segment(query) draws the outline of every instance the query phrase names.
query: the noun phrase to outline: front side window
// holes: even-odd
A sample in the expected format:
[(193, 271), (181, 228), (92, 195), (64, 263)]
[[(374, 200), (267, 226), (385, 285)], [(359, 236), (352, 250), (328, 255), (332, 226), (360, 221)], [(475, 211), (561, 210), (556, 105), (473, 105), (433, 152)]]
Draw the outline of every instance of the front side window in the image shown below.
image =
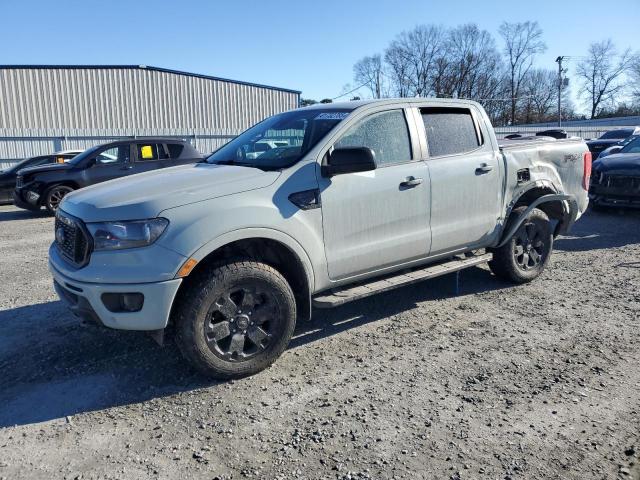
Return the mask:
[(408, 162), (412, 160), (411, 145), (407, 124), (402, 110), (392, 110), (374, 114), (353, 125), (338, 141), (333, 148), (358, 147), (367, 147), (372, 149), (375, 154), (376, 166), (383, 167), (389, 165)]
[(421, 108), (421, 114), (425, 129), (429, 151), (431, 157), (466, 153), (476, 149), (481, 145), (473, 117), (469, 108)]
[(249, 129), (216, 151), (207, 159), (207, 163), (218, 164), (249, 166), (268, 170), (285, 168), (295, 164), (339, 123), (349, 115), (350, 109), (337, 109), (333, 110), (308, 108), (288, 112), (270, 117)]
[(96, 165), (108, 165), (115, 164), (124, 163), (129, 161), (129, 151), (130, 153), (129, 145), (122, 145), (110, 148), (109, 148), (99, 153), (96, 158)]

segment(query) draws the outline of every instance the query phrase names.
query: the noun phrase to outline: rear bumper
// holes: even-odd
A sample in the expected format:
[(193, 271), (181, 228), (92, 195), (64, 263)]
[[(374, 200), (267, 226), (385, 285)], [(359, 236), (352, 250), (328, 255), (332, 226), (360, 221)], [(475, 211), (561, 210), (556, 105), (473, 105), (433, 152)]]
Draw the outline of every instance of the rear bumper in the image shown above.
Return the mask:
[[(76, 281), (58, 271), (54, 264), (50, 261), (49, 268), (53, 276), (55, 289), (59, 296), (68, 306), (73, 313), (86, 320), (114, 329), (147, 331), (163, 329), (167, 326), (172, 305), (176, 294), (182, 280), (178, 279), (152, 283), (128, 284), (101, 284)], [(140, 310), (135, 312), (113, 312), (108, 309), (101, 297), (106, 293), (136, 293), (144, 295), (144, 301)]]

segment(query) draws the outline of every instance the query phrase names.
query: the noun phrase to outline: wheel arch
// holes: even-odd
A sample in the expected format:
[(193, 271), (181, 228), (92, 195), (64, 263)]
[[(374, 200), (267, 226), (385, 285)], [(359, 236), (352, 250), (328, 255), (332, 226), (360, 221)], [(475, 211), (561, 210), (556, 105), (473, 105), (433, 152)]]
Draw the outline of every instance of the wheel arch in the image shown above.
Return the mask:
[(174, 306), (185, 289), (189, 288), (190, 278), (194, 278), (198, 272), (227, 259), (242, 258), (262, 261), (274, 268), (283, 275), (291, 287), (296, 300), (298, 321), (309, 320), (311, 316), (311, 295), (314, 279), (311, 263), (303, 248), (292, 239), (283, 233), (266, 229), (248, 229), (256, 231), (233, 232), (217, 239), (204, 246), (190, 257), (198, 261), (193, 271), (185, 278), (177, 292), (174, 301)]
[(576, 199), (571, 195), (560, 192), (554, 185), (549, 182), (536, 182), (527, 188), (521, 191), (512, 201), (507, 211), (506, 220), (510, 217), (515, 209), (519, 207), (528, 207), (519, 216), (518, 220), (507, 230), (507, 226), (508, 222), (505, 221), (503, 230), (500, 236), (500, 241), (497, 247), (504, 245), (511, 237), (534, 208), (537, 208), (546, 213), (549, 218), (557, 221), (553, 236), (566, 232), (576, 220), (579, 209)]

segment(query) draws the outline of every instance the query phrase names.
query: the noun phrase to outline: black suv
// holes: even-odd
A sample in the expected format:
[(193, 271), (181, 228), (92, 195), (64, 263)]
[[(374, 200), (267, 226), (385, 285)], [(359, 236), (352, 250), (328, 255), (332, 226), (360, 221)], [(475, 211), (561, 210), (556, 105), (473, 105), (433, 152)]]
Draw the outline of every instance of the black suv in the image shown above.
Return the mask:
[(0, 171), (0, 205), (13, 203), (12, 195), (15, 189), (17, 173), (21, 170), (30, 167), (38, 166), (46, 164), (59, 163), (63, 163), (71, 159), (82, 151), (69, 150), (48, 155), (35, 156), (20, 161), (6, 170)]
[(13, 195), (15, 205), (30, 210), (38, 210), (43, 206), (52, 213), (56, 210), (63, 197), (74, 190), (116, 178), (158, 169), (201, 161), (203, 156), (186, 141), (174, 139), (158, 138), (140, 139), (116, 141), (87, 149), (67, 163), (48, 165), (20, 170), (17, 177), (15, 190)]

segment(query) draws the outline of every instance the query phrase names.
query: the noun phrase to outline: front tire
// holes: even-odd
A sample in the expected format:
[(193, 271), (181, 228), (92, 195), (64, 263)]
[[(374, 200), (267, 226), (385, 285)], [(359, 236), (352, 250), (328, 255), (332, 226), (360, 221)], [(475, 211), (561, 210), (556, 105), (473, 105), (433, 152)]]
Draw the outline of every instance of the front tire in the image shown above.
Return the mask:
[[(534, 208), (511, 238), (503, 246), (493, 250), (493, 258), (489, 263), (490, 270), (497, 276), (505, 280), (519, 284), (527, 283), (538, 277), (542, 272), (548, 263), (551, 255), (553, 244), (553, 233), (548, 216), (540, 209)], [(507, 231), (527, 207), (520, 207), (513, 210), (506, 227)]]
[(200, 272), (184, 286), (185, 290), (175, 307), (174, 316), (176, 327), (176, 341), (184, 357), (199, 370), (208, 376), (220, 379), (238, 378), (256, 373), (269, 367), (285, 350), (294, 331), (296, 320), (296, 305), (294, 295), (288, 283), (278, 271), (266, 264), (255, 261), (232, 261)]
[(44, 206), (50, 214), (54, 214), (59, 206), (62, 200), (67, 194), (75, 190), (67, 185), (56, 185), (48, 190), (45, 196)]

